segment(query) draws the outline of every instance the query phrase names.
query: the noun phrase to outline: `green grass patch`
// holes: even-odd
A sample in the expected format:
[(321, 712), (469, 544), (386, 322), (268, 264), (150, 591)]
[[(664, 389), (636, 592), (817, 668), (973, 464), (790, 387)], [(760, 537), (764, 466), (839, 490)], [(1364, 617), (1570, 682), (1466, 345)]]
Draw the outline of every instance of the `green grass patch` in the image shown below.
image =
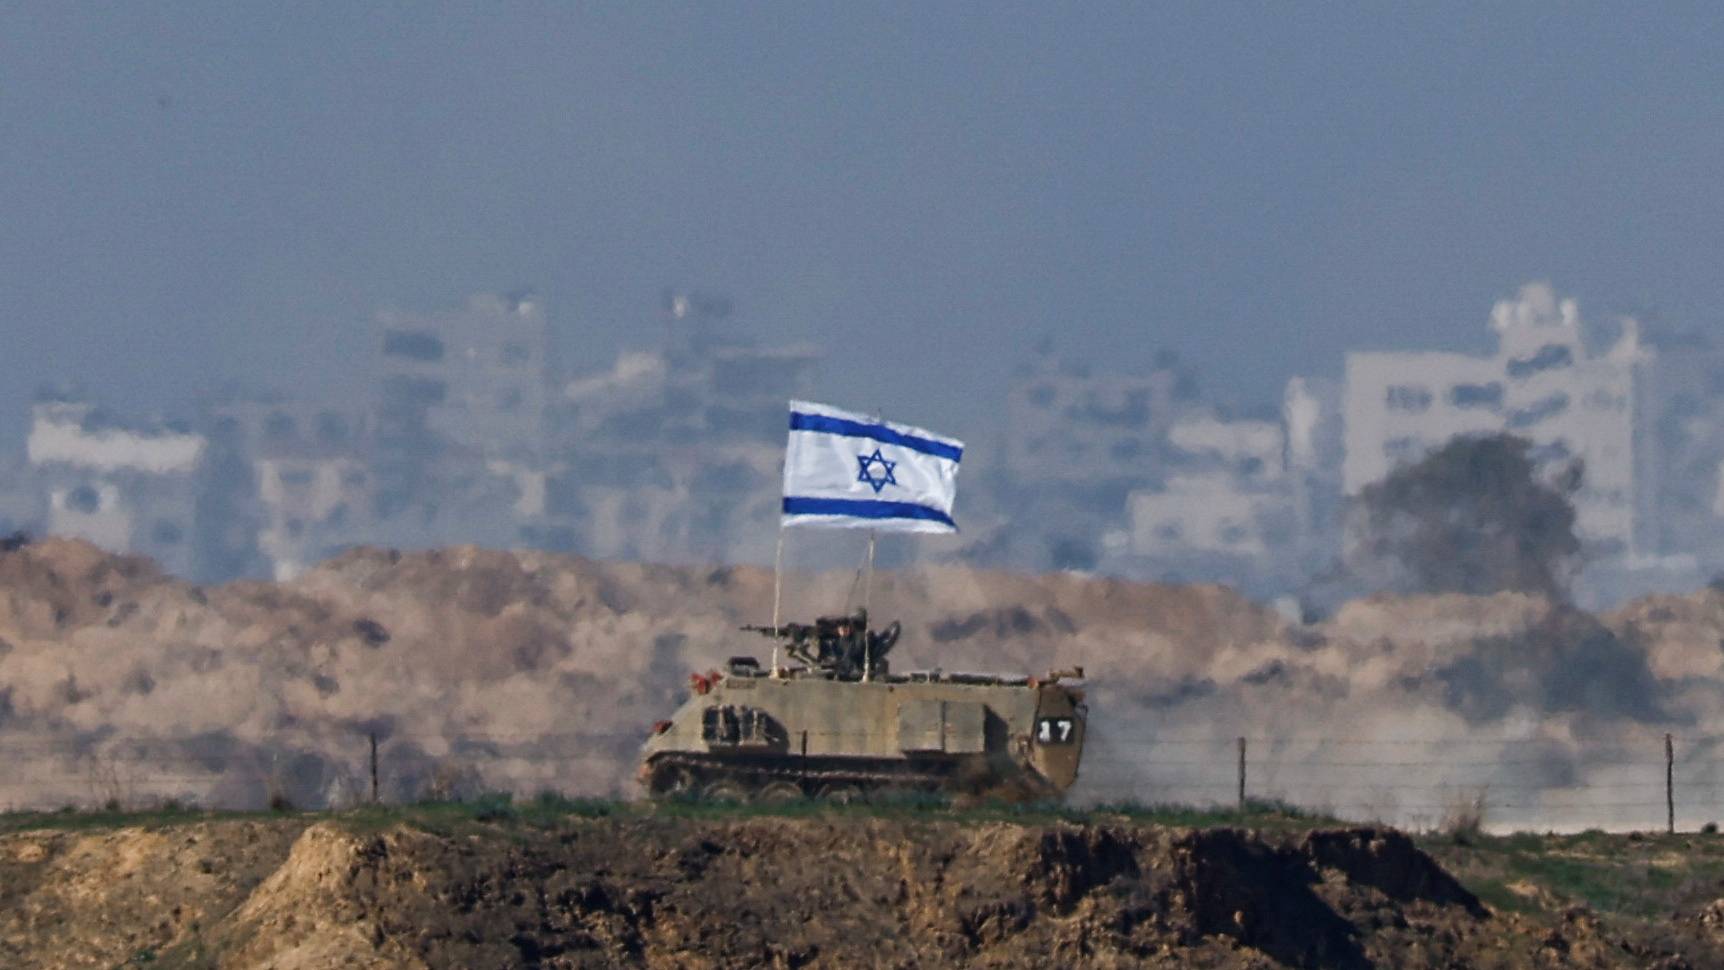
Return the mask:
[(985, 801), (955, 805), (944, 796), (915, 793), (876, 796), (844, 805), (804, 799), (770, 803), (731, 803), (684, 799), (629, 802), (571, 797), (548, 791), (524, 800), (499, 791), (461, 800), (419, 802), (402, 805), (364, 805), (350, 809), (322, 811), (204, 811), (174, 806), (140, 811), (72, 810), (0, 814), (0, 834), (30, 830), (95, 830), (128, 827), (157, 827), (226, 820), (299, 819), (307, 823), (330, 818), (359, 831), (377, 831), (404, 824), (439, 833), (469, 830), (476, 826), (548, 828), (576, 819), (623, 817), (716, 820), (751, 818), (875, 818), (930, 822), (1042, 824), (1123, 821), (1133, 824), (1193, 828), (1226, 827), (1283, 830), (1344, 825), (1341, 821), (1272, 802), (1250, 802), (1241, 810), (1127, 802), (1078, 807), (1052, 802)]
[(655, 816), (698, 820), (760, 817), (789, 818), (811, 817), (880, 818), (907, 821), (978, 823), (1000, 822), (1031, 825), (1065, 822), (1077, 824), (1120, 820), (1130, 824), (1193, 828), (1234, 827), (1276, 831), (1345, 825), (1338, 820), (1270, 802), (1249, 802), (1244, 811), (1165, 804), (1123, 802), (1077, 807), (1051, 802), (1019, 802), (987, 801), (955, 804), (943, 796), (908, 794), (874, 797), (844, 805), (804, 799), (775, 803), (733, 803), (674, 798), (652, 803), (630, 803), (628, 811), (646, 811)]
[(1561, 898), (1584, 903), (1601, 912), (1641, 916), (1651, 915), (1662, 907), (1650, 906), (1649, 886), (1644, 878), (1636, 879), (1633, 867), (1606, 861), (1596, 861), (1551, 854), (1516, 853), (1507, 861), (1508, 876), (1533, 883)]
[(1131, 802), (1095, 805), (1081, 813), (1086, 819), (1120, 815), (1135, 823), (1192, 828), (1245, 828), (1279, 832), (1311, 828), (1350, 827), (1354, 824), (1322, 814), (1301, 809), (1278, 801), (1249, 800), (1242, 810), (1214, 807), (1196, 807), (1173, 804), (1146, 804)]
[(14, 812), (0, 813), (0, 834), (39, 830), (58, 831), (100, 830), (130, 827), (157, 828), (226, 820), (280, 818), (285, 813), (234, 811), (212, 811), (176, 806), (129, 810), (117, 809), (82, 810), (69, 808), (51, 812)]
[(1716, 887), (1724, 875), (1724, 843), (1709, 835), (1615, 834), (1594, 830), (1572, 834), (1484, 836), (1463, 847), (1438, 834), (1421, 837), (1420, 844), (1476, 895), (1498, 909), (1529, 913), (1577, 904), (1586, 905), (1603, 916), (1638, 920), (1662, 917), (1716, 897)]
[(370, 805), (326, 815), (360, 831), (376, 831), (404, 824), (435, 832), (451, 832), (488, 824), (503, 827), (547, 828), (556, 826), (571, 818), (604, 818), (629, 813), (631, 803), (599, 799), (573, 798), (548, 790), (528, 799), (518, 800), (508, 792), (486, 793), (470, 799), (443, 801), (425, 801), (403, 805)]

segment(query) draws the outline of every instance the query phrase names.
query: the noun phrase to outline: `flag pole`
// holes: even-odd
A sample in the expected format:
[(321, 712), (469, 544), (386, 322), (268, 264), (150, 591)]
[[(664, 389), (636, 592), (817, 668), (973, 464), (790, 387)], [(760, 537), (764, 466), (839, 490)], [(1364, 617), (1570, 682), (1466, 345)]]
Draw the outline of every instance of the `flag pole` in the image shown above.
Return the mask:
[(775, 555), (773, 606), (772, 617), (773, 639), (773, 648), (771, 666), (771, 675), (776, 678), (783, 676), (779, 661), (779, 636), (782, 577), (782, 561), (785, 529), (781, 526), (778, 532)]
[[(871, 586), (875, 558), (877, 531), (871, 528), (868, 533), (868, 540), (863, 586), (862, 609), (865, 618), (871, 602)], [(871, 681), (873, 672), (873, 653), (871, 648), (866, 648), (867, 632), (865, 628), (861, 633), (864, 640), (864, 681)], [(876, 409), (874, 417), (877, 422), (884, 423), (883, 406)]]
[(862, 608), (865, 613), (868, 609), (870, 604), (871, 582), (875, 559), (876, 540), (877, 531), (870, 529), (868, 533), (868, 542), (866, 555), (863, 587)]
[[(862, 607), (864, 617), (866, 617), (869, 606), (876, 545), (876, 530), (869, 529), (868, 544), (864, 577)], [(860, 633), (864, 640), (864, 681), (871, 681), (873, 673), (873, 652), (871, 646), (867, 646), (868, 633), (865, 626)]]
[[(783, 676), (783, 671), (780, 665), (780, 644), (779, 629), (781, 621), (782, 563), (785, 538), (785, 528), (784, 519), (781, 513), (775, 548), (772, 623), (772, 635), (773, 645), (770, 675), (775, 679)], [(781, 478), (788, 477), (789, 461), (789, 448), (788, 443), (781, 464)], [(790, 428), (794, 431), (795, 423), (794, 401), (791, 401)]]

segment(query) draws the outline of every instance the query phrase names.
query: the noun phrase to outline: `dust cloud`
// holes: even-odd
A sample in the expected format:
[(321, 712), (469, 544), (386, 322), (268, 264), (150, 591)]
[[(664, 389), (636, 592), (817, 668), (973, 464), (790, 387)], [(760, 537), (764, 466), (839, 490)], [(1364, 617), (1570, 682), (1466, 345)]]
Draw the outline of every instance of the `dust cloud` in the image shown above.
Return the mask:
[[(140, 804), (167, 799), (217, 806), (344, 805), (371, 797), (370, 742), (378, 743), (378, 795), (392, 800), (498, 789), (634, 796), (634, 755), (650, 724), (680, 703), (690, 675), (767, 645), (735, 627), (762, 620), (771, 603), (771, 571), (751, 567), (675, 568), (463, 547), (413, 554), (357, 549), (283, 583), (247, 581), (201, 588), (166, 576), (145, 559), (109, 555), (79, 541), (48, 539), (0, 555), (0, 806), (50, 808), (68, 804)], [(1034, 576), (935, 566), (883, 572), (874, 579), (875, 616), (904, 621), (896, 668), (1038, 672), (1078, 664), (1087, 669), (1092, 732), (1076, 800), (1230, 804), (1237, 798), (1240, 738), (1244, 739), (1248, 797), (1417, 827), (1439, 825), (1456, 806), (1483, 801), (1491, 827), (1568, 828), (1661, 825), (1664, 734), (1675, 736), (1679, 811), (1714, 801), (1724, 783), (1724, 591), (1646, 599), (1601, 617), (1531, 594), (1378, 596), (1348, 602), (1322, 623), (1298, 624), (1223, 587), (1151, 585), (1068, 574)], [(841, 609), (848, 576), (795, 576), (800, 606)]]

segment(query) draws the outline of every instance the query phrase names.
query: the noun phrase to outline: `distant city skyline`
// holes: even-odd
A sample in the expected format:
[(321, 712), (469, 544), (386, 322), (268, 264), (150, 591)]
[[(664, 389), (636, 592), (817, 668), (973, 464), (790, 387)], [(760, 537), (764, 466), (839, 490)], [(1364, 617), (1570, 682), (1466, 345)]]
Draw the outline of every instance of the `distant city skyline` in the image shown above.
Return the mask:
[[(112, 551), (146, 552), (175, 573), (208, 581), (255, 574), (287, 578), (358, 543), (405, 549), (472, 544), (651, 562), (758, 563), (773, 559), (785, 472), (785, 401), (817, 398), (818, 348), (735, 338), (724, 297), (669, 290), (660, 297), (670, 329), (661, 348), (621, 352), (608, 369), (571, 375), (554, 371), (544, 304), (532, 294), (478, 294), (435, 313), (380, 313), (363, 379), (371, 399), (353, 409), (312, 393), (214, 398), (189, 423), (161, 422), (124, 405), (106, 408), (68, 391), (31, 407), (26, 467), (0, 475), (0, 532), (82, 536)], [(1585, 564), (1572, 591), (1594, 605), (1655, 588), (1693, 588), (1724, 565), (1724, 350), (1680, 346), (1666, 353), (1640, 343), (1638, 327), (1620, 326), (1605, 351), (1590, 341), (1578, 305), (1543, 283), (1529, 283), (1491, 309), (1497, 352), (1479, 356), (1418, 348), (1349, 352), (1345, 379), (1293, 378), (1279, 407), (1261, 411), (1206, 397), (1192, 368), (1165, 357), (1145, 372), (1075, 367), (1042, 344), (1007, 383), (1005, 446), (967, 471), (961, 534), (894, 546), (888, 562), (943, 561), (1028, 570), (1073, 569), (1134, 578), (1220, 582), (1259, 597), (1291, 595), (1320, 606), (1338, 593), (1402, 581), (1357, 543), (1359, 499), (1375, 484), (1462, 436), (1509, 433), (1526, 439), (1534, 473), (1570, 494)]]

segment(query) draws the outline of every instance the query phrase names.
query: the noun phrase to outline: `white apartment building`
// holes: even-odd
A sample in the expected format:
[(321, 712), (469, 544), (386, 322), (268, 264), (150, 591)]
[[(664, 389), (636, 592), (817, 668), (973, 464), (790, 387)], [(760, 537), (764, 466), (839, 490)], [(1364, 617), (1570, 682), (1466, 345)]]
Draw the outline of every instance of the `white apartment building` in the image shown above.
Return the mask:
[(566, 381), (550, 417), (553, 461), (542, 482), (540, 520), (559, 531), (561, 543), (591, 556), (671, 562), (771, 561), (778, 524), (787, 400), (813, 395), (820, 354), (811, 345), (759, 346), (729, 323), (731, 304), (721, 297), (667, 291), (665, 298), (667, 340), (663, 349), (622, 353), (611, 369)]
[(1184, 406), (1178, 402), (1178, 374), (1164, 367), (1145, 374), (1093, 374), (1058, 360), (1049, 351), (1025, 366), (1008, 389), (1006, 412), (1011, 433), (1005, 438), (1005, 466), (1014, 474), (1031, 481), (1076, 484), (1141, 480), (1155, 474), (1158, 452), (1172, 422)]
[(1640, 347), (1634, 321), (1625, 321), (1620, 339), (1606, 354), (1594, 356), (1587, 351), (1577, 305), (1572, 299), (1558, 299), (1546, 283), (1525, 285), (1515, 299), (1497, 302), (1490, 320), (1499, 345), (1491, 356), (1419, 351), (1352, 353), (1346, 355), (1343, 490), (1352, 496), (1401, 465), (1414, 462), (1457, 435), (1508, 432), (1532, 441), (1534, 457), (1548, 474), (1558, 474), (1577, 459), (1584, 463), (1584, 484), (1576, 497), (1577, 529), (1585, 540), (1631, 556), (1643, 551), (1637, 489), (1648, 487), (1653, 465), (1635, 449), (1650, 354)]
[(27, 453), (30, 470), (47, 496), (46, 529), (51, 534), (83, 538), (113, 553), (147, 553), (175, 575), (187, 576), (194, 565), (193, 532), (197, 492), (197, 475), (207, 450), (204, 436), (168, 426), (135, 427), (123, 425), (84, 402), (44, 401), (33, 406)]
[(534, 297), (481, 294), (471, 297), (463, 308), (425, 316), (391, 311), (380, 312), (382, 401), (384, 433), (427, 430), (489, 459), (514, 459), (539, 455), (544, 414), (551, 390), (548, 376), (549, 332), (543, 304)]
[(1129, 553), (1144, 558), (1176, 558), (1194, 553), (1251, 557), (1264, 557), (1291, 538), (1275, 534), (1286, 530), (1292, 506), (1286, 479), (1286, 437), (1280, 422), (1264, 420), (1228, 420), (1207, 412), (1191, 412), (1173, 423), (1166, 435), (1175, 469), (1162, 488), (1133, 490), (1127, 501)]

